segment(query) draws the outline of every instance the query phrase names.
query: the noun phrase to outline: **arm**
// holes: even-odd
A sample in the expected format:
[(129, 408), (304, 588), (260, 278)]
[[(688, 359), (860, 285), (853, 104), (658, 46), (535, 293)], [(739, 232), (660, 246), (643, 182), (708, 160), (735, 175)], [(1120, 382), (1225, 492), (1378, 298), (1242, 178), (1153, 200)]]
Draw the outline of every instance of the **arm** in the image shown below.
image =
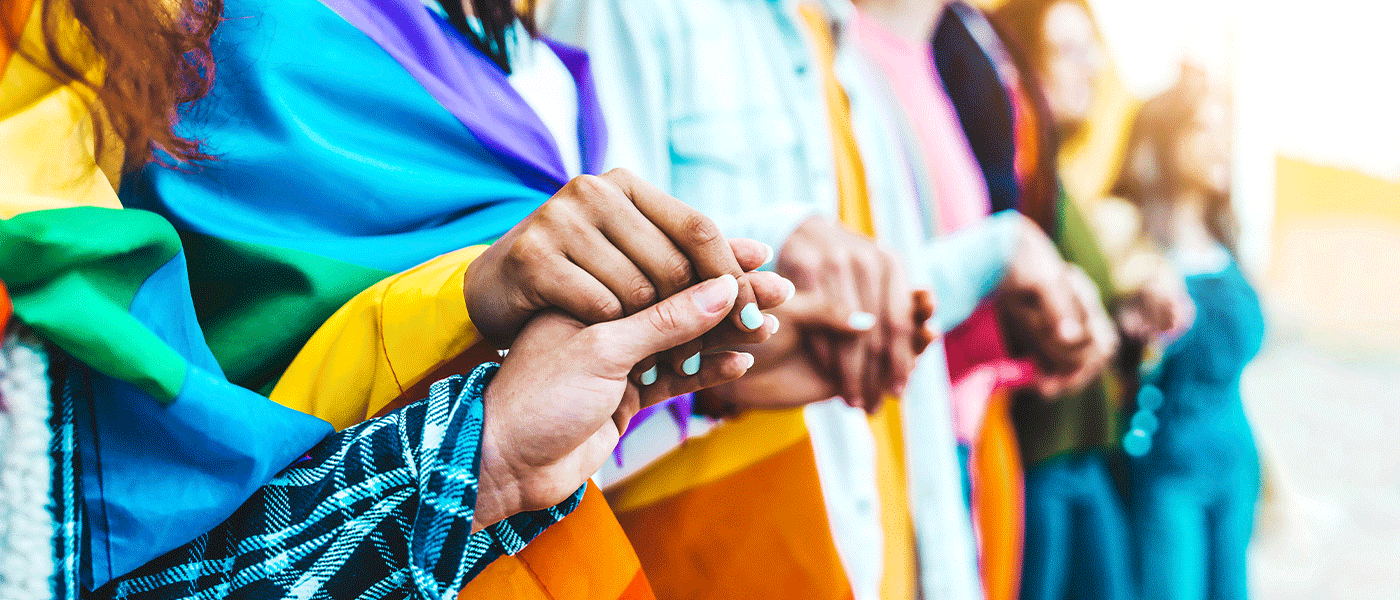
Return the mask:
[(353, 425), (378, 413), (442, 365), (463, 353), (480, 339), (468, 313), (463, 293), (463, 283), (467, 267), (486, 249), (482, 245), (446, 254), (405, 272), (386, 279), (355, 296), (325, 322), (298, 353), (269, 396), (277, 403), (327, 420), (338, 429)]
[(1004, 211), (950, 235), (942, 237), (921, 251), (922, 264), (927, 264), (938, 302), (938, 309), (934, 317), (938, 329), (945, 333), (957, 327), (1001, 284), (1010, 266), (1027, 227), (1033, 225), (1023, 216), (1013, 211)]

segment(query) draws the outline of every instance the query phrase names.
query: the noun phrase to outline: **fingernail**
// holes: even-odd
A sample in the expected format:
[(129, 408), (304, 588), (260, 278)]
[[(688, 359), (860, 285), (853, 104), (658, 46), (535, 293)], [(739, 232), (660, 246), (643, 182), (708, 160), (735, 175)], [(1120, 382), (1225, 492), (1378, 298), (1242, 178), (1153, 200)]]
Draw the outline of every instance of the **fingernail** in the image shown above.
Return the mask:
[(740, 352), (739, 355), (741, 362), (742, 368), (746, 370), (750, 368), (754, 365), (755, 359), (753, 355), (749, 353), (745, 352)]
[(658, 367), (654, 365), (643, 372), (640, 376), (640, 381), (643, 386), (648, 386), (654, 384), (658, 378)]
[(791, 280), (783, 279), (787, 286), (787, 292), (783, 302), (790, 300), (795, 295), (796, 291), (795, 285)]
[(745, 328), (752, 331), (756, 330), (762, 326), (764, 322), (764, 316), (755, 303), (748, 303), (741, 311), (740, 315), (741, 321)]
[(695, 375), (699, 370), (701, 361), (701, 357), (698, 352), (684, 361), (681, 366), (681, 370), (684, 375), (689, 376)]
[(856, 330), (863, 331), (871, 329), (876, 323), (877, 317), (871, 313), (860, 311), (852, 312), (848, 319), (848, 326)]
[(776, 334), (779, 329), (780, 325), (780, 320), (775, 316), (771, 315), (767, 315), (766, 320), (771, 323), (770, 327), (769, 334), (772, 335)]
[(763, 245), (766, 252), (765, 259), (762, 264), (767, 265), (771, 263), (774, 259), (775, 255), (774, 249), (768, 244), (764, 243)]
[(714, 313), (722, 311), (732, 302), (737, 295), (737, 281), (733, 275), (727, 274), (703, 283), (693, 292), (692, 297), (697, 306), (705, 313)]

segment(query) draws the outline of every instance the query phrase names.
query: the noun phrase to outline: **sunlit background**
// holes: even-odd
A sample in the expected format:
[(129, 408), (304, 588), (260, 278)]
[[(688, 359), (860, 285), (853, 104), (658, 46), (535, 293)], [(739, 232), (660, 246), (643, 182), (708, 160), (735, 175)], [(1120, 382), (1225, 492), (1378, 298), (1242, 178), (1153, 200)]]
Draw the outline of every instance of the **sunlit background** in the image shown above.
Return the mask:
[(1104, 79), (1090, 132), (1066, 146), (1066, 182), (1073, 198), (1091, 200), (1104, 195), (1135, 105), (1172, 85), (1184, 59), (1203, 66), (1232, 85), (1235, 102), (1235, 201), (1242, 228), (1241, 256), (1262, 293), (1271, 328), (1265, 350), (1246, 373), (1245, 397), (1265, 465), (1266, 481), (1251, 558), (1252, 588), (1257, 599), (1394, 599), (1400, 591), (1400, 409), (1400, 71), (1391, 64), (1400, 53), (1394, 26), (1400, 22), (1400, 3), (1383, 0), (1340, 0), (1324, 3), (1295, 0), (1090, 0), (1114, 67)]

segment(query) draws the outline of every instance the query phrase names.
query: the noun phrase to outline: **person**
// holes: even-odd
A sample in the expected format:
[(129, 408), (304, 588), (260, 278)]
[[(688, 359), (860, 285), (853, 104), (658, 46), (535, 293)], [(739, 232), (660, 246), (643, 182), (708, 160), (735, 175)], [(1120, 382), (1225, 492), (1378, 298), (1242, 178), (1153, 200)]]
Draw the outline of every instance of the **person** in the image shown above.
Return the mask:
[[(575, 2), (557, 4), (548, 28), (591, 49), (600, 81), (604, 109), (614, 127), (613, 145), (629, 165), (649, 165), (658, 182), (670, 181), (678, 196), (707, 209), (729, 231), (772, 228), (789, 239), (776, 239), (778, 272), (792, 275), (800, 290), (788, 307), (804, 304), (804, 281), (824, 281), (840, 294), (844, 259), (871, 245), (850, 233), (891, 235), (879, 229), (904, 220), (925, 231), (916, 208), (886, 197), (888, 188), (913, 178), (906, 170), (891, 178), (863, 174), (894, 162), (878, 154), (857, 153), (855, 138), (868, 133), (853, 120), (884, 117), (868, 107), (874, 96), (851, 97), (849, 117), (840, 114), (852, 72), (845, 39), (820, 50), (831, 31), (817, 7), (786, 3), (666, 3), (646, 7), (610, 2)], [(950, 587), (967, 598), (976, 593), (967, 519), (955, 478), (938, 465), (952, 466), (946, 409), (946, 375), (925, 356), (916, 362), (904, 402), (879, 410), (916, 413), (861, 423), (835, 401), (813, 403), (801, 412), (748, 414), (722, 424), (636, 472), (622, 473), (609, 492), (662, 597), (803, 596), (901, 597), (922, 591), (942, 598)], [(1028, 255), (1048, 257), (1050, 266), (1060, 264), (1047, 243), (1036, 246), (1034, 225), (1009, 215), (980, 225), (965, 236), (918, 240), (897, 250), (932, 262), (899, 263), (899, 272), (922, 285), (941, 284), (934, 330), (955, 323), (1000, 284), (1045, 288), (1047, 279), (1024, 271)], [(811, 402), (849, 394), (820, 350), (842, 313), (816, 321), (779, 311), (781, 320), (799, 324), (762, 349), (752, 376), (701, 394), (737, 406), (764, 406), (777, 400)], [(889, 439), (918, 440), (908, 452)], [(736, 574), (719, 580), (704, 574), (723, 571)], [(768, 568), (750, 572), (743, 566), (759, 562)], [(802, 274), (822, 269), (823, 279)], [(858, 290), (887, 288), (857, 283)]]
[[(857, 26), (864, 52), (884, 81), (894, 108), (906, 124), (904, 147), (914, 149), (911, 160), (928, 165), (922, 203), (939, 215), (938, 228), (952, 232), (990, 211), (1023, 208), (1024, 196), (1032, 192), (1017, 179), (1015, 155), (997, 155), (1024, 147), (1004, 125), (1010, 118), (988, 124), (1008, 102), (1004, 70), (996, 63), (1002, 49), (987, 41), (980, 13), (961, 3), (945, 3), (931, 8), (920, 3), (871, 1), (859, 3)], [(979, 533), (979, 559), (987, 596), (1001, 598), (1015, 590), (1005, 582), (1020, 569), (1009, 565), (1019, 556), (1020, 471), (1002, 389), (1027, 385), (1052, 395), (1079, 388), (1097, 374), (1112, 351), (1116, 337), (1083, 273), (1076, 268), (1062, 271), (1057, 286), (1082, 302), (1070, 309), (1091, 318), (1079, 329), (1038, 331), (1019, 316), (1027, 298), (1011, 290), (988, 300), (946, 338), (950, 376), (953, 382), (953, 413), (963, 456), (962, 467)], [(1031, 360), (1012, 360), (1002, 329)], [(1043, 372), (1040, 382), (1027, 376), (1027, 370)], [(1061, 376), (1047, 381), (1044, 373)]]
[(1248, 598), (1247, 553), (1260, 486), (1260, 460), (1240, 396), (1240, 374), (1262, 345), (1265, 329), (1258, 297), (1235, 260), (1236, 224), (1230, 197), (1230, 125), (1228, 96), (1199, 69), (1186, 67), (1176, 85), (1144, 104), (1133, 124), (1127, 160), (1112, 192), (1140, 216), (1139, 236), (1128, 236), (1136, 252), (1165, 253), (1183, 276), (1198, 315), (1193, 327), (1160, 350), (1160, 359), (1147, 362), (1125, 446), (1129, 454), (1131, 524), (1135, 537), (1144, 599)]
[[(1098, 98), (1105, 57), (1086, 3), (1068, 0), (1045, 2), (1015, 0), (997, 9), (991, 17), (1007, 44), (1020, 80), (1026, 136), (1035, 139), (1033, 157), (1044, 190), (1036, 211), (1068, 257), (1084, 266), (1115, 312), (1117, 326), (1128, 343), (1119, 361), (1132, 363), (1132, 347), (1144, 340), (1177, 334), (1190, 324), (1193, 309), (1179, 275), (1163, 259), (1145, 254), (1128, 263), (1111, 246), (1120, 233), (1097, 225), (1083, 207), (1099, 202), (1097, 198), (1070, 199), (1060, 177), (1060, 143), (1080, 138)], [(1111, 371), (1082, 393), (1047, 399), (1026, 395), (1017, 399), (1013, 412), (1026, 470), (1026, 538), (1021, 595), (1030, 598), (1061, 598), (1082, 595), (1110, 598), (1134, 598), (1138, 593), (1131, 567), (1131, 536), (1112, 465), (1121, 458), (1121, 409), (1133, 379)]]
[[(737, 329), (742, 309), (774, 306), (790, 293), (791, 284), (773, 274), (747, 273), (768, 258), (760, 244), (715, 236), (709, 220), (622, 172), (575, 180), (554, 202), (537, 193), (535, 219), (509, 224), (494, 247), (457, 250), (377, 283), (372, 270), (336, 272), (304, 250), (287, 254), (300, 271), (273, 266), (266, 243), (237, 257), (263, 265), (262, 280), (301, 292), (291, 303), (324, 314), (261, 321), (258, 351), (274, 366), (279, 355), (326, 387), (286, 387), (274, 376), (270, 399), (231, 382), (198, 321), (190, 281), (248, 291), (236, 267), (213, 275), (185, 259), (214, 244), (209, 238), (179, 237), (167, 219), (146, 211), (124, 209), (116, 194), (120, 174), (156, 157), (173, 170), (194, 160), (212, 172), (247, 164), (213, 138), (196, 143), (184, 125), (171, 127), (172, 109), (206, 94), (214, 71), (209, 35), (223, 14), (218, 3), (186, 3), (179, 13), (135, 2), (129, 11), (102, 10), (90, 3), (38, 0), (7, 13), (0, 119), (7, 152), (0, 205), (0, 277), (10, 285), (17, 317), (60, 351), (49, 372), (61, 388), (60, 462), (83, 471), (62, 483), (63, 533), (84, 535), (64, 564), (68, 596), (95, 589), (96, 597), (156, 597), (207, 590), (229, 597), (261, 597), (297, 590), (356, 596), (369, 589), (443, 597), (583, 504), (586, 478), (600, 465), (638, 407), (740, 375), (752, 361), (743, 354), (713, 350), (727, 341), (761, 341), (772, 327)], [(584, 209), (632, 217), (633, 248), (684, 272), (659, 291), (621, 289), (631, 310), (599, 302), (585, 324), (539, 282), (569, 281), (611, 290), (581, 268), (568, 279), (558, 274), (561, 231), (593, 241), (570, 248), (599, 251), (598, 217)], [(503, 365), (470, 365), (468, 376), (431, 377), (434, 367), (452, 368), (477, 335), (478, 326), (512, 345)], [(695, 366), (651, 370), (642, 364), (673, 348), (705, 350)], [(260, 310), (230, 293), (206, 321), (213, 325)], [(655, 266), (616, 250), (598, 272)], [(647, 596), (644, 577), (617, 593)], [(139, 173), (131, 187), (155, 188)], [(354, 246), (350, 237), (321, 242)], [(302, 177), (313, 190), (325, 180)]]

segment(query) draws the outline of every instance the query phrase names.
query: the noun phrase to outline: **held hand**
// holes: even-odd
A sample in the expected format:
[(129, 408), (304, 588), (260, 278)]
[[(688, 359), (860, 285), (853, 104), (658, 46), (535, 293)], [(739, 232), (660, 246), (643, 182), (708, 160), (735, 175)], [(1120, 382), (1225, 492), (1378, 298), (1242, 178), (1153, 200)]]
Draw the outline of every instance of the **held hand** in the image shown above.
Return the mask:
[(1022, 238), (1002, 285), (999, 308), (1014, 338), (1030, 350), (1042, 367), (1042, 374), (1036, 386), (1047, 399), (1081, 388), (1100, 372), (1116, 350), (1118, 340), (1115, 328), (1105, 312), (1094, 284), (1078, 267), (1064, 262), (1043, 232), (1028, 220), (1024, 220)]
[[(753, 343), (763, 338), (764, 311), (788, 296), (788, 284), (772, 273), (749, 273), (771, 258), (771, 249), (753, 240), (727, 240), (710, 219), (624, 170), (616, 169), (601, 176), (579, 176), (485, 251), (468, 269), (463, 288), (472, 322), (486, 338), (501, 347), (507, 347), (525, 322), (535, 313), (553, 307), (588, 325), (629, 316), (702, 280), (728, 274), (738, 278), (737, 300), (726, 328), (716, 331), (731, 340)], [(670, 353), (671, 367), (676, 373), (690, 370), (702, 345), (695, 339)]]
[[(830, 334), (824, 330), (791, 326), (778, 330), (766, 343), (742, 348), (755, 356), (754, 367), (742, 378), (696, 393), (696, 411), (714, 418), (734, 417), (745, 411), (793, 408), (838, 396), (836, 374), (826, 368), (825, 363), (817, 360), (811, 349), (811, 337), (829, 338)], [(912, 320), (917, 326), (911, 351), (915, 355), (921, 354), (938, 336), (926, 324), (936, 310), (929, 290), (915, 290), (911, 296)], [(784, 305), (773, 311), (780, 321), (797, 323), (802, 320)]]
[(1035, 384), (1038, 392), (1045, 398), (1056, 398), (1070, 392), (1081, 390), (1102, 372), (1117, 351), (1119, 340), (1115, 325), (1104, 310), (1101, 298), (1093, 281), (1077, 265), (1068, 265), (1067, 281), (1073, 308), (1086, 334), (1084, 343), (1076, 345), (1065, 344), (1053, 355), (1058, 358), (1042, 362), (1048, 366), (1040, 374)]
[(1137, 290), (1120, 298), (1116, 312), (1118, 325), (1123, 334), (1143, 342), (1156, 338), (1175, 338), (1189, 328), (1194, 320), (1195, 307), (1187, 291), (1183, 280), (1175, 270), (1164, 266), (1155, 270), (1154, 274)]
[(815, 360), (821, 365), (820, 371), (835, 375), (837, 391), (851, 405), (874, 412), (886, 393), (901, 393), (913, 368), (918, 327), (914, 324), (910, 288), (897, 258), (868, 239), (827, 218), (814, 217), (803, 223), (787, 240), (779, 256), (777, 271), (794, 282), (798, 293), (789, 304), (792, 323), (805, 329), (822, 328), (829, 334), (809, 336)]
[(705, 355), (696, 374), (689, 376), (663, 374), (651, 385), (638, 387), (629, 376), (638, 362), (658, 352), (697, 339), (723, 321), (735, 302), (739, 290), (734, 277), (727, 275), (706, 281), (627, 318), (589, 326), (553, 310), (538, 315), (523, 329), (485, 393), (485, 414), (476, 527), (481, 528), (518, 512), (546, 508), (565, 499), (606, 461), (632, 415), (643, 406), (738, 378), (752, 365), (752, 355), (723, 351)]

